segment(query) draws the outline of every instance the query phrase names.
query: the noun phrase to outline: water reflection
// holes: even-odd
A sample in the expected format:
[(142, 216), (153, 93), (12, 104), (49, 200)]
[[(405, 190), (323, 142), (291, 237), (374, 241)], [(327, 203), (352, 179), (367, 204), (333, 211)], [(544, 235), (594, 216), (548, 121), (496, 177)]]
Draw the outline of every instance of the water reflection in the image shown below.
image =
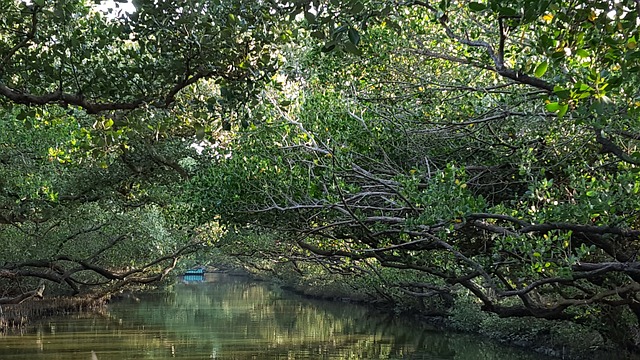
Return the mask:
[(209, 276), (205, 284), (177, 284), (166, 292), (143, 295), (138, 298), (128, 298), (111, 305), (107, 316), (88, 315), (49, 320), (28, 334), (0, 337), (0, 359), (95, 360), (152, 359), (427, 359), (433, 360), (448, 359), (464, 360), (536, 359), (536, 357), (507, 349), (469, 337), (425, 330), (413, 324), (369, 311), (365, 308), (348, 304), (315, 301), (301, 298), (266, 284), (220, 275)]

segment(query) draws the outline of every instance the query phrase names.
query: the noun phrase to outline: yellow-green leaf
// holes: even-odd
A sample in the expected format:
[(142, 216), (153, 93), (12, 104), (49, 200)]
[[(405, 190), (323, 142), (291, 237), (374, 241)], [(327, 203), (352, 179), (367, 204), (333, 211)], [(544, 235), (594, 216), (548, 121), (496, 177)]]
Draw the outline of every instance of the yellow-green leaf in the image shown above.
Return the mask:
[(541, 63), (535, 68), (534, 73), (536, 77), (542, 77), (546, 72), (548, 68), (548, 61), (547, 63), (546, 61)]

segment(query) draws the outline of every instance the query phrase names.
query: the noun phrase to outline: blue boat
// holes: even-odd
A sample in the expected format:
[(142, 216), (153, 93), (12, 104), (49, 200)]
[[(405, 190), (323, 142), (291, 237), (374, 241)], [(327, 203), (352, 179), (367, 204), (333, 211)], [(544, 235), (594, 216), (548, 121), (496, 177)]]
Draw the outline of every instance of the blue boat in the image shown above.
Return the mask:
[(195, 268), (187, 270), (182, 276), (183, 283), (184, 282), (202, 282), (204, 281), (205, 273), (205, 268), (203, 267), (197, 267), (199, 268)]

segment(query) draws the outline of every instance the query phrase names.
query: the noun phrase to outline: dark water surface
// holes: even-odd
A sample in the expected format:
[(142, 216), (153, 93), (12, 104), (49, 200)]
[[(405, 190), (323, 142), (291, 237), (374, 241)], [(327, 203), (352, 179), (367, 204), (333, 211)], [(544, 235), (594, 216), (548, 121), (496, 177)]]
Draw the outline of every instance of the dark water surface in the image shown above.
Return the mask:
[(223, 275), (207, 274), (208, 282), (197, 284), (178, 284), (164, 292), (144, 295), (112, 303), (105, 314), (76, 315), (47, 320), (37, 327), (24, 333), (0, 337), (0, 359), (14, 360), (39, 359), (54, 360), (199, 359), (336, 359), (410, 359), (453, 360), (538, 360), (543, 358), (512, 349), (503, 347), (476, 337), (426, 329), (411, 321), (397, 319), (351, 304), (319, 301), (303, 298), (267, 284)]

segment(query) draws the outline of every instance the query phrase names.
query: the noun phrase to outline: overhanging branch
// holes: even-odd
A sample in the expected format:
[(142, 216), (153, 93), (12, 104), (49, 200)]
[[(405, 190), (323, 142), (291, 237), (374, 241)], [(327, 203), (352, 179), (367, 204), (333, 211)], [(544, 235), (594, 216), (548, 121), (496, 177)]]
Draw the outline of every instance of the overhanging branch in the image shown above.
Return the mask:
[[(502, 47), (502, 43), (498, 52), (496, 52), (493, 46), (489, 43), (483, 40), (473, 40), (456, 34), (450, 26), (448, 16), (446, 14), (439, 16), (438, 21), (449, 38), (461, 44), (478, 48), (483, 48), (492, 61), (496, 72), (500, 75), (515, 81), (519, 83), (529, 85), (539, 89), (544, 90), (549, 93), (553, 92), (554, 88), (553, 84), (547, 82), (542, 79), (525, 74), (507, 67), (503, 60)], [(421, 6), (427, 9), (433, 13), (438, 15), (438, 10), (427, 2), (418, 0), (410, 3), (411, 4)], [(505, 34), (501, 32), (501, 43)]]
[(55, 91), (44, 95), (37, 95), (22, 93), (8, 87), (4, 83), (0, 82), (0, 94), (17, 104), (32, 105), (45, 105), (53, 103), (59, 103), (65, 105), (72, 105), (80, 107), (84, 109), (91, 114), (95, 114), (106, 111), (115, 110), (132, 110), (138, 108), (152, 99), (145, 98), (131, 101), (131, 102), (96, 103), (88, 101), (83, 96), (64, 93), (60, 90)]
[(0, 96), (3, 96), (17, 104), (30, 105), (44, 105), (56, 103), (60, 104), (64, 106), (71, 105), (83, 108), (88, 114), (95, 114), (107, 111), (122, 110), (131, 110), (139, 108), (146, 104), (159, 108), (165, 108), (171, 105), (175, 100), (175, 96), (183, 89), (190, 85), (195, 83), (200, 80), (210, 78), (217, 76), (227, 77), (217, 71), (202, 71), (191, 76), (187, 76), (172, 87), (165, 96), (160, 98), (142, 97), (126, 102), (93, 102), (81, 95), (66, 93), (59, 89), (44, 95), (39, 95), (24, 93), (9, 87), (4, 83), (0, 81)]

